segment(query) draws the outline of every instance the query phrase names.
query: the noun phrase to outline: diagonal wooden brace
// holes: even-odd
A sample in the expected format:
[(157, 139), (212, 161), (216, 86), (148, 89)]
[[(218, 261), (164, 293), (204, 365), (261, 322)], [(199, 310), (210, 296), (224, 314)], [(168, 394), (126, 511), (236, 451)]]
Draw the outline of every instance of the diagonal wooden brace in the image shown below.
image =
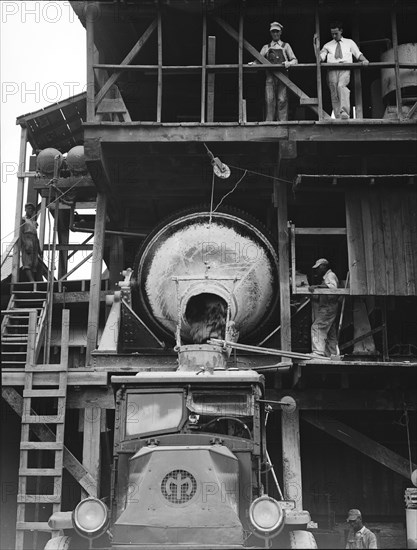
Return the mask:
[[(157, 26), (157, 19), (155, 19), (150, 25), (121, 63), (121, 65), (126, 65), (130, 64), (149, 38)], [(116, 82), (120, 75), (121, 75), (122, 71), (115, 71), (109, 78), (98, 93), (95, 98), (95, 103), (97, 107), (115, 82)]]
[[(278, 71), (274, 70), (274, 75), (297, 96), (301, 99), (306, 100), (312, 99), (296, 85), (285, 75), (283, 71)], [(265, 57), (261, 56), (258, 50), (254, 47), (245, 39), (243, 41), (243, 45), (248, 52), (252, 55), (263, 65), (270, 65), (273, 69), (274, 65), (268, 61)], [(216, 17), (215, 20), (226, 32), (228, 34), (237, 41), (239, 41), (239, 35), (230, 25), (220, 18)], [(307, 105), (318, 114), (319, 110), (317, 106), (305, 103)], [(328, 119), (332, 118), (328, 114), (323, 111), (323, 118)]]
[[(64, 445), (63, 465), (73, 477), (90, 496), (97, 497), (97, 483), (87, 470), (68, 449)], [(2, 396), (16, 413), (21, 417), (23, 410), (23, 397), (13, 388), (2, 388)], [(41, 441), (55, 441), (55, 435), (46, 424), (32, 424), (31, 429)], [(31, 410), (31, 415), (36, 415), (35, 411)]]

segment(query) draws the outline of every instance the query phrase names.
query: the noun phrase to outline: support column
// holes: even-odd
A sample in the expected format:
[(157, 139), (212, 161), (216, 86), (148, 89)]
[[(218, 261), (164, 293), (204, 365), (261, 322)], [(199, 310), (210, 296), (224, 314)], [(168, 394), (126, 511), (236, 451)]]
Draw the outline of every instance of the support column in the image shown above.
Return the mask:
[(93, 122), (95, 119), (95, 78), (93, 65), (95, 60), (94, 29), (94, 23), (95, 19), (98, 15), (98, 5), (94, 2), (89, 2), (85, 4), (86, 38), (86, 57), (87, 69), (86, 82), (87, 86), (86, 111), (86, 116), (87, 122)]
[[(16, 199), (15, 222), (14, 237), (19, 239), (20, 232), (20, 228), (22, 221), (22, 215), (24, 196), (24, 185), (25, 179), (23, 175), (26, 169), (27, 132), (27, 128), (22, 126), (21, 133), (20, 146), (18, 170), (17, 192)], [(16, 283), (18, 280), (20, 257), (19, 259), (20, 251), (20, 242), (18, 241), (14, 247), (12, 261), (12, 283)]]
[[(83, 456), (82, 461), (83, 465), (88, 471), (90, 473), (96, 484), (97, 489), (95, 497), (100, 497), (99, 493), (101, 466), (100, 444), (101, 422), (101, 417), (102, 411), (100, 407), (88, 407), (83, 410), (84, 415), (83, 424)], [(90, 495), (83, 491), (83, 498), (84, 498)]]
[(108, 265), (109, 273), (109, 285), (110, 290), (117, 289), (116, 284), (123, 279), (121, 273), (124, 268), (124, 243), (123, 238), (119, 235), (111, 235), (110, 240), (109, 267)]
[(291, 323), (290, 300), (290, 286), (289, 273), (290, 269), (289, 258), (289, 252), (287, 200), (287, 183), (283, 181), (277, 181), (274, 185), (274, 192), (275, 204), (277, 208), (277, 222), (278, 246), (280, 294), (280, 308), (281, 342), (280, 346), (282, 350), (291, 350)]
[(293, 406), (283, 407), (281, 418), (282, 430), (282, 447), (283, 469), (283, 482), (284, 498), (295, 501), (295, 507), (298, 511), (303, 509), (302, 496), (302, 486), (301, 463), (300, 446), (299, 423), (299, 411)]
[(86, 361), (86, 365), (89, 365), (91, 360), (91, 352), (96, 348), (99, 323), (100, 300), (102, 265), (105, 235), (106, 215), (106, 205), (107, 201), (106, 196), (102, 193), (98, 193), (97, 198), (96, 216), (95, 220), (94, 239), (92, 262), (90, 290), (88, 319), (87, 338)]

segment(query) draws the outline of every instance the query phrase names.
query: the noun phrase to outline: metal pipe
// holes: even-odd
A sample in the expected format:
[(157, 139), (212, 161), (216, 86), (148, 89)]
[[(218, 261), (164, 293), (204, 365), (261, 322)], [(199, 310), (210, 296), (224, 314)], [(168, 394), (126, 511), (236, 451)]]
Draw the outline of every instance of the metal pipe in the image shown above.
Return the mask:
[(214, 344), (228, 346), (234, 349), (245, 351), (253, 352), (261, 354), (281, 356), (288, 357), (296, 359), (305, 360), (311, 360), (311, 356), (295, 352), (274, 349), (272, 348), (261, 348), (254, 346), (242, 344), (235, 343), (230, 341), (212, 338), (208, 343)]

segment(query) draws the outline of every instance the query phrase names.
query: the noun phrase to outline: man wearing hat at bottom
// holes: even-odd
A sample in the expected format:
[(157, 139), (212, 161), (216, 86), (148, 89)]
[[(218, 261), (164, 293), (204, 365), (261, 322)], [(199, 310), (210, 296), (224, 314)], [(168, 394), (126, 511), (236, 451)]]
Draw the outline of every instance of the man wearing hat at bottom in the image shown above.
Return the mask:
[(363, 525), (361, 512), (357, 509), (351, 509), (348, 513), (347, 521), (351, 527), (351, 531), (349, 532), (346, 549), (377, 549), (377, 540), (375, 534)]
[[(329, 357), (332, 355), (337, 355), (337, 341), (336, 320), (338, 309), (339, 297), (336, 295), (313, 295), (311, 296), (312, 312), (312, 325), (311, 329), (312, 355), (324, 357)], [(327, 288), (334, 289), (338, 288), (339, 282), (335, 273), (330, 269), (328, 260), (324, 258), (319, 258), (313, 266), (317, 280), (322, 282), (317, 285), (313, 285), (309, 286), (309, 291), (313, 293), (316, 288)]]
[(38, 225), (36, 221), (36, 206), (30, 202), (25, 205), (25, 215), (22, 219), (20, 233), (20, 245), (22, 257), (22, 267), (29, 281), (31, 282), (35, 281), (38, 264), (38, 256), (40, 249), (37, 233), (37, 229)]
[[(265, 90), (266, 112), (266, 121), (273, 121), (275, 120), (284, 121), (288, 120), (288, 96), (286, 86), (276, 77), (272, 71), (267, 71)], [(275, 21), (270, 24), (270, 32), (272, 40), (269, 44), (264, 45), (260, 52), (260, 54), (274, 64), (284, 66), (286, 70), (291, 66), (297, 64), (298, 62), (290, 45), (281, 40), (283, 25)]]

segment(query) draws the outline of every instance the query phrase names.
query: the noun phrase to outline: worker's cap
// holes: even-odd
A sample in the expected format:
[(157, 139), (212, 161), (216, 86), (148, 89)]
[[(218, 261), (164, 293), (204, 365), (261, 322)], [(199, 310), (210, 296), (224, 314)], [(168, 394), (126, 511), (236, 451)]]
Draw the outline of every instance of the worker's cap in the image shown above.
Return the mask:
[(25, 210), (28, 207), (32, 207), (35, 211), (36, 209), (36, 208), (34, 204), (30, 202), (25, 204)]
[(321, 258), (316, 261), (317, 262), (313, 265), (313, 269), (317, 268), (321, 265), (323, 264), (327, 264), (329, 263), (327, 259), (323, 258)]
[(356, 520), (357, 519), (362, 517), (361, 513), (359, 509), (350, 509), (348, 513), (347, 522)]
[(270, 31), (275, 30), (283, 31), (283, 25), (278, 22), (275, 21), (270, 24)]

